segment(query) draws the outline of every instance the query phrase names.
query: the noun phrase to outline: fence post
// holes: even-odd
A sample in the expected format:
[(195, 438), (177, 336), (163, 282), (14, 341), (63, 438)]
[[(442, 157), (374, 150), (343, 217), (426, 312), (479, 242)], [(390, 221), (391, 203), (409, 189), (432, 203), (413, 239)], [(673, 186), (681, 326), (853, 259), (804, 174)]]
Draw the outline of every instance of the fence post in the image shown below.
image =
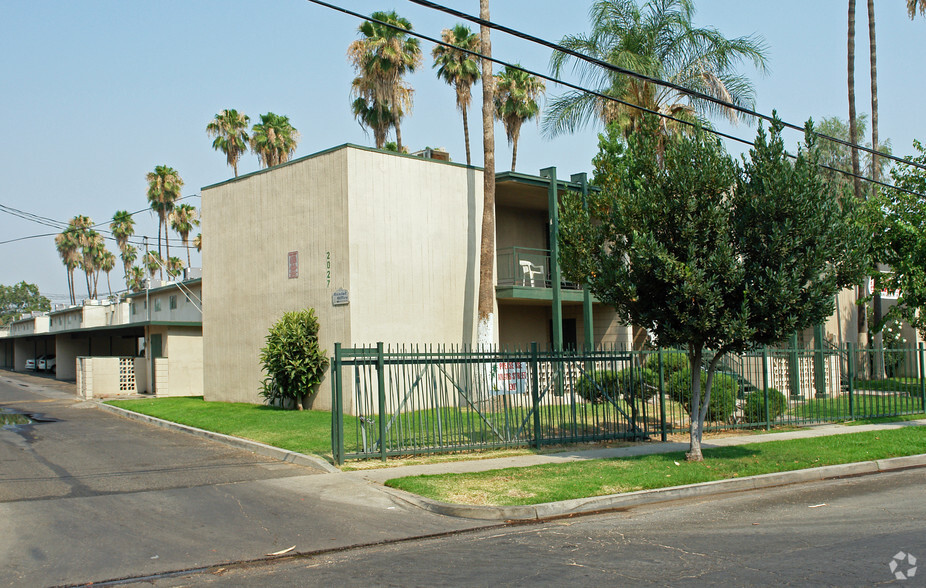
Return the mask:
[(383, 462), (387, 461), (386, 446), (386, 409), (384, 362), (384, 347), (383, 342), (377, 342), (376, 355), (376, 359), (378, 398), (379, 404), (378, 409), (379, 440), (381, 459)]
[(536, 449), (540, 449), (541, 445), (541, 441), (540, 437), (541, 433), (539, 390), (539, 371), (538, 348), (537, 342), (531, 342), (531, 392), (533, 412), (534, 440), (534, 445)]
[(918, 344), (919, 352), (919, 378), (921, 402), (921, 410), (926, 411), (926, 366), (924, 366), (924, 345), (922, 342)]
[(847, 354), (847, 369), (848, 383), (849, 405), (850, 419), (855, 420), (854, 391), (855, 365), (855, 356), (854, 345), (850, 342), (846, 342)]
[(341, 362), (342, 358), (341, 343), (335, 343), (334, 356), (331, 367), (332, 405), (333, 410), (332, 415), (332, 435), (333, 457), (337, 465), (343, 465), (344, 461), (343, 401), (343, 392), (341, 378)]
[(658, 351), (658, 376), (659, 390), (660, 412), (661, 442), (667, 442), (667, 432), (666, 419), (665, 400), (664, 374), (663, 357), (663, 349), (660, 347)]
[(766, 421), (766, 431), (770, 430), (770, 423), (771, 419), (769, 407), (769, 390), (768, 379), (769, 373), (768, 364), (769, 356), (767, 347), (763, 347), (762, 354), (763, 384), (764, 397)]

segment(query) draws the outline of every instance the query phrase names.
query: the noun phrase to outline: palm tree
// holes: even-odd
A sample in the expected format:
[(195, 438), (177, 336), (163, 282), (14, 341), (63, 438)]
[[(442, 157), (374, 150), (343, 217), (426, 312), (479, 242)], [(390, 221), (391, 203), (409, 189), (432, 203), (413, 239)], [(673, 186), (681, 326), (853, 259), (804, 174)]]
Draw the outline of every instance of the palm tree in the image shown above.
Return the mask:
[[(348, 57), (359, 75), (353, 84), (355, 95), (362, 97), (374, 108), (378, 105), (388, 107), (392, 115), (392, 124), (395, 130), (398, 149), (402, 152), (402, 141), (400, 123), (402, 116), (411, 110), (412, 89), (403, 82), (403, 76), (414, 71), (421, 62), (421, 52), (418, 40), (397, 29), (376, 22), (364, 21), (358, 28), (361, 38), (352, 42), (348, 49)], [(374, 12), (370, 18), (409, 31), (413, 29), (408, 20), (392, 12)]]
[[(467, 110), (471, 102), (471, 88), (480, 78), (479, 66), (474, 58), (468, 53), (436, 44), (432, 52), (434, 60), (434, 67), (438, 69), (436, 76), (455, 88), (456, 95), (456, 103), (462, 114), (467, 165), (471, 165), (470, 143), (468, 125)], [(459, 24), (452, 29), (443, 29), (442, 34), (443, 43), (478, 53), (480, 38), (465, 25)]]
[(193, 246), (198, 250), (196, 251), (201, 252), (202, 244), (202, 234), (198, 233), (196, 237), (195, 237), (193, 241)]
[[(494, 265), (496, 260), (495, 241), (496, 236), (495, 219), (495, 151), (494, 124), (494, 76), (492, 72), (491, 50), (490, 27), (480, 24), (480, 40), (481, 54), (486, 57), (481, 60), (483, 87), (482, 121), (483, 127), (484, 173), (484, 196), (480, 248), (480, 278), (477, 303), (477, 328), (476, 341), (479, 348), (487, 348), (494, 343), (496, 319), (494, 311), (495, 303), (495, 282)], [(484, 21), (490, 21), (489, 0), (480, 0), (480, 18)]]
[(75, 305), (76, 301), (73, 274), (75, 269), (79, 264), (79, 241), (76, 229), (71, 222), (66, 230), (55, 236), (55, 242), (57, 251), (67, 271), (70, 303)]
[(144, 257), (143, 262), (152, 280), (154, 277), (155, 273), (162, 272), (163, 265), (164, 265), (160, 254), (149, 249)]
[(192, 205), (188, 204), (181, 204), (172, 211), (169, 217), (171, 228), (180, 235), (183, 245), (186, 249), (188, 258), (187, 267), (191, 267), (189, 244), (189, 234), (193, 228), (199, 225), (196, 208)]
[(175, 202), (181, 198), (181, 189), (183, 185), (183, 181), (176, 170), (166, 165), (160, 165), (155, 167), (154, 171), (147, 174), (146, 178), (148, 183), (147, 198), (152, 210), (156, 212), (159, 218), (158, 255), (161, 251), (161, 229), (163, 228), (167, 256), (169, 256), (168, 216), (173, 209)]
[(93, 299), (97, 299), (97, 289), (98, 277), (103, 257), (106, 252), (105, 243), (103, 236), (93, 229), (87, 229), (81, 236), (81, 253), (80, 264), (86, 276), (88, 292), (88, 298)]
[(524, 122), (533, 118), (539, 113), (538, 98), (545, 92), (545, 87), (542, 81), (522, 70), (506, 66), (504, 70), (496, 76), (497, 92), (495, 96), (496, 114), (497, 118), (503, 122), (509, 143), (512, 147), (512, 157), (511, 172), (515, 171), (518, 141), (521, 127)]
[(131, 245), (126, 245), (122, 251), (120, 256), (122, 260), (123, 264), (126, 283), (126, 286), (129, 287), (130, 274), (133, 270), (134, 263), (137, 258), (137, 248)]
[[(597, 0), (590, 9), (591, 33), (566, 36), (560, 42), (563, 46), (633, 72), (664, 80), (685, 88), (743, 107), (753, 107), (754, 89), (749, 79), (735, 70), (742, 61), (750, 61), (762, 72), (766, 68), (766, 48), (763, 39), (753, 36), (728, 39), (714, 28), (695, 28), (691, 22), (695, 11), (693, 0), (650, 0), (639, 8), (634, 0)], [(684, 92), (611, 71), (556, 51), (551, 58), (552, 74), (560, 76), (569, 65), (578, 72), (582, 83), (596, 88), (598, 92), (656, 112), (689, 122), (699, 121), (708, 127), (707, 117), (722, 114), (734, 122), (739, 119), (736, 111), (709, 101), (693, 97)], [(576, 131), (595, 119), (605, 124), (617, 122), (626, 136), (640, 128), (642, 110), (573, 90), (552, 100), (543, 122), (543, 130), (547, 136)], [(663, 118), (663, 134), (670, 134), (690, 127)]]
[(177, 257), (172, 257), (167, 260), (166, 266), (167, 272), (169, 277), (175, 277), (181, 274), (184, 267), (184, 265), (181, 259)]
[(921, 16), (926, 16), (926, 0), (907, 0), (907, 5), (908, 15), (912, 21), (913, 20), (918, 9)]
[(351, 106), (352, 112), (362, 127), (370, 128), (373, 132), (377, 149), (383, 148), (386, 143), (388, 132), (393, 125), (394, 120), (390, 109), (371, 98), (365, 97), (365, 93), (360, 89), (365, 80), (361, 78), (356, 78), (352, 87), (352, 92), (356, 97)]
[[(856, 0), (848, 0), (847, 64), (849, 120), (850, 136), (854, 138), (859, 136), (856, 128), (855, 79), (855, 22)], [(851, 157), (854, 195), (858, 201), (862, 199), (861, 183), (859, 177), (860, 173), (858, 150), (853, 142), (851, 150)], [(861, 347), (867, 346), (868, 337), (867, 318), (867, 312), (862, 311), (863, 306), (859, 306), (857, 322), (857, 341)], [(856, 287), (857, 304), (867, 296), (867, 285), (862, 284)]]
[(127, 278), (127, 288), (134, 292), (138, 292), (144, 288), (144, 281), (145, 279), (143, 267), (133, 266), (128, 273)]
[(115, 255), (111, 252), (105, 249), (100, 260), (100, 269), (106, 273), (109, 296), (112, 297), (112, 290), (110, 280), (110, 272), (115, 267), (116, 259)]
[(252, 129), (250, 141), (252, 150), (256, 153), (261, 164), (267, 168), (287, 162), (294, 153), (300, 137), (299, 133), (290, 123), (288, 117), (270, 112), (260, 116), (261, 122), (254, 125)]
[(250, 121), (248, 116), (233, 109), (226, 109), (215, 115), (214, 119), (207, 125), (206, 131), (209, 136), (215, 138), (212, 145), (215, 150), (225, 152), (227, 159), (227, 164), (233, 167), (235, 177), (238, 176), (237, 164), (242, 154), (247, 151), (250, 139), (247, 132)]
[(124, 266), (125, 276), (128, 277), (128, 271), (132, 264), (131, 262), (126, 262), (126, 248), (131, 247), (128, 243), (129, 238), (134, 235), (134, 228), (135, 222), (132, 215), (127, 210), (121, 210), (114, 213), (111, 224), (110, 229), (120, 251)]

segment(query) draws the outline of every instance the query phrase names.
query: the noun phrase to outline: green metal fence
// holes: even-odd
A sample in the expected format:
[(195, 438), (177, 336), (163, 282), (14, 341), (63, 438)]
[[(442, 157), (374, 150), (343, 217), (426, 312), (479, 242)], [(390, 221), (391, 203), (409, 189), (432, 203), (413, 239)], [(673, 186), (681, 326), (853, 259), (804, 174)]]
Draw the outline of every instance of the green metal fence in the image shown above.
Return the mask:
[[(688, 431), (690, 374), (687, 354), (679, 350), (633, 351), (603, 349), (592, 352), (555, 352), (538, 349), (478, 351), (443, 347), (386, 348), (380, 343), (375, 347), (343, 348), (337, 343), (331, 364), (333, 456), (338, 463), (353, 459), (519, 446), (534, 446), (606, 440), (638, 440)], [(716, 369), (706, 431), (802, 424), (923, 412), (926, 401), (923, 349), (860, 350), (850, 345), (842, 349), (765, 349), (723, 358)]]

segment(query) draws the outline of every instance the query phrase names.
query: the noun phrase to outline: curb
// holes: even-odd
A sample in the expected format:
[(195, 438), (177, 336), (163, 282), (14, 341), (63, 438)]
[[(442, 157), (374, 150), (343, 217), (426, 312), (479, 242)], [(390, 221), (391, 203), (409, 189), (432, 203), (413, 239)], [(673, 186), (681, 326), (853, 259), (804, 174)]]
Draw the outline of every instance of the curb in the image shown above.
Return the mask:
[(130, 411), (94, 400), (92, 403), (99, 408), (123, 417), (143, 422), (169, 430), (179, 431), (216, 441), (260, 455), (281, 461), (312, 468), (325, 473), (340, 473), (339, 469), (326, 461), (318, 457), (282, 449), (262, 443), (214, 432), (208, 431)]
[(926, 454), (916, 455), (782, 472), (673, 487), (531, 505), (500, 507), (452, 504), (438, 501), (384, 486), (385, 490), (395, 497), (419, 508), (438, 514), (455, 517), (489, 521), (525, 521), (627, 508), (663, 502), (776, 487), (808, 482), (875, 474), (914, 468), (926, 467)]

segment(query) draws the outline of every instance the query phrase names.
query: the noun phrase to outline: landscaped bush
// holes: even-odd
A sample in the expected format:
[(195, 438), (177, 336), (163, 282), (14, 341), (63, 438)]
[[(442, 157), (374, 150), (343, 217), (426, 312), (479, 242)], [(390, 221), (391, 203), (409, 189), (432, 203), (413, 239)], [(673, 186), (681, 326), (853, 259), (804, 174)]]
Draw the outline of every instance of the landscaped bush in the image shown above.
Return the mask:
[[(747, 394), (745, 397), (745, 404), (743, 414), (745, 421), (749, 423), (760, 423), (766, 421), (765, 395), (760, 389)], [(788, 401), (784, 394), (774, 388), (768, 388), (768, 404), (770, 416), (768, 420), (772, 421), (784, 413), (788, 408)]]
[[(735, 379), (725, 374), (715, 374), (713, 382), (709, 408), (705, 420), (716, 422), (728, 422), (735, 412), (737, 386)], [(673, 373), (668, 385), (668, 390), (670, 397), (679, 402), (690, 414), (691, 406), (691, 376), (689, 368)], [(707, 383), (707, 372), (700, 371), (702, 393)]]
[[(673, 375), (679, 371), (689, 369), (690, 365), (687, 353), (679, 350), (671, 349), (673, 350), (664, 350), (662, 354), (663, 360), (663, 374), (666, 381)], [(650, 354), (645, 363), (644, 367), (655, 372), (658, 376), (659, 364), (659, 357), (658, 353)]]
[(619, 397), (621, 392), (621, 388), (616, 375), (614, 371), (608, 370), (595, 371), (597, 372), (583, 374), (578, 380), (575, 385), (575, 392), (586, 400), (596, 404), (603, 402), (605, 399), (605, 391), (611, 399), (616, 401)]
[(616, 376), (620, 391), (624, 398), (630, 400), (632, 390), (635, 398), (648, 401), (658, 393), (658, 372), (652, 370), (646, 367), (633, 369), (627, 368), (619, 371)]
[(268, 403), (286, 405), (288, 400), (299, 410), (306, 408), (309, 400), (315, 393), (317, 386), (322, 380), (329, 364), (326, 351), (320, 348), (318, 338), (319, 325), (313, 309), (304, 310), (285, 313), (281, 319), (271, 327), (266, 338), (266, 346), (260, 350), (260, 359), (263, 369), (267, 373), (261, 393)]

